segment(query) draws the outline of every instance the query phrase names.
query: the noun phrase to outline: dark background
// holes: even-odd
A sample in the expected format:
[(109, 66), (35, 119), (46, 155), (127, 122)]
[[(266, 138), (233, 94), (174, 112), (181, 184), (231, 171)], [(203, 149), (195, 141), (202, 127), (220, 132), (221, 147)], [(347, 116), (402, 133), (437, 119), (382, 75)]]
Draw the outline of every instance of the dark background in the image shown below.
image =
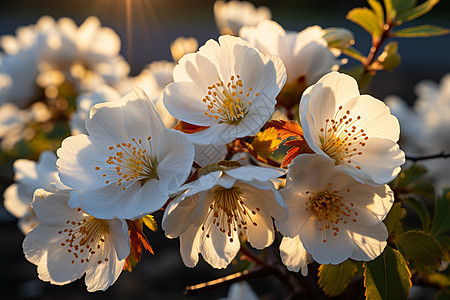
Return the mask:
[[(70, 17), (79, 25), (91, 14), (99, 17), (103, 25), (113, 28), (122, 40), (122, 53), (131, 65), (132, 74), (138, 74), (144, 65), (156, 60), (171, 60), (169, 45), (177, 36), (195, 36), (201, 45), (210, 38), (216, 39), (219, 35), (214, 23), (212, 0), (132, 0), (132, 19), (131, 52), (128, 42), (126, 20), (125, 0), (39, 0), (0, 0), (0, 35), (13, 34), (18, 26), (33, 24), (43, 15), (49, 15), (55, 18)], [(16, 226), (16, 221), (0, 206), (0, 254), (2, 270), (0, 274), (0, 299), (104, 299), (108, 298), (181, 299), (184, 286), (208, 281), (233, 272), (234, 265), (223, 271), (216, 271), (201, 260), (196, 269), (190, 269), (184, 266), (178, 252), (178, 240), (169, 240), (163, 237), (162, 231), (147, 234), (154, 248), (156, 255), (144, 254), (142, 261), (132, 273), (123, 272), (116, 283), (105, 292), (87, 293), (82, 279), (63, 287), (53, 286), (37, 279), (36, 267), (24, 259), (21, 246), (23, 236)], [(393, 72), (381, 72), (375, 77), (369, 90), (369, 94), (383, 100), (387, 95), (396, 94), (411, 103), (415, 100), (414, 85), (425, 78), (439, 82), (441, 77), (450, 71), (450, 36), (421, 39), (400, 39), (399, 44), (399, 51), (402, 57), (402, 64)], [(310, 25), (319, 25), (323, 27), (345, 27), (355, 32), (356, 46), (364, 55), (368, 53), (370, 45), (370, 37), (359, 27), (345, 19), (346, 13), (353, 7), (367, 6), (366, 1), (300, 0), (301, 1), (250, 1), (258, 6), (265, 5), (272, 9), (273, 18), (286, 29), (299, 31)], [(450, 28), (450, 1), (442, 1), (429, 14), (410, 23), (410, 25), (432, 24)], [(271, 278), (250, 281), (260, 295), (271, 294), (277, 298), (283, 295), (281, 285)], [(216, 299), (226, 295), (226, 289), (222, 288), (191, 299)], [(0, 189), (0, 195), (6, 186), (4, 184)], [(10, 169), (1, 174), (12, 173)], [(162, 215), (156, 214), (158, 222)]]

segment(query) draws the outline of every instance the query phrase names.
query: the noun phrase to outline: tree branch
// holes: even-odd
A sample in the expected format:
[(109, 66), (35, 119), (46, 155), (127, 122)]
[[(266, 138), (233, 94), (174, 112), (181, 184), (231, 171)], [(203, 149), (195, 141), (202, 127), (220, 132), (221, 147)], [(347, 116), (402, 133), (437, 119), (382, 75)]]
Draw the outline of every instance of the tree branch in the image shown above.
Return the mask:
[(445, 151), (443, 151), (441, 152), (436, 154), (420, 156), (410, 157), (412, 156), (406, 156), (406, 159), (414, 162), (431, 159), (440, 158), (446, 158), (450, 157), (450, 153), (445, 153)]
[(187, 297), (215, 289), (220, 287), (227, 286), (231, 285), (231, 284), (236, 282), (243, 281), (253, 278), (269, 275), (271, 272), (270, 268), (262, 267), (257, 267), (251, 270), (247, 270), (233, 274), (214, 280), (196, 285), (190, 286), (185, 287), (184, 295)]

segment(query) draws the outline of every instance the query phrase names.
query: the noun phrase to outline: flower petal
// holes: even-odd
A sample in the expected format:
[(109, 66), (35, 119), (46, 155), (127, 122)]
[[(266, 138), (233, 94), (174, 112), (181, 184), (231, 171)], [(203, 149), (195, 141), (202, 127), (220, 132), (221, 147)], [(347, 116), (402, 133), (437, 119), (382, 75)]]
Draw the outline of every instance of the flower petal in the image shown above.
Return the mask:
[(383, 251), (387, 244), (388, 233), (385, 224), (381, 222), (373, 226), (361, 226), (357, 224), (351, 224), (353, 225), (348, 227), (350, 228), (349, 233), (353, 242), (354, 247), (353, 252), (350, 258), (360, 261), (369, 261), (374, 259), (380, 255)]
[(319, 228), (324, 227), (314, 218), (310, 218), (301, 229), (300, 234), (299, 232), (300, 239), (308, 253), (312, 255), (313, 259), (320, 264), (339, 264), (350, 257), (354, 248), (352, 242), (351, 238), (347, 232), (342, 229), (337, 236), (334, 236), (332, 231), (329, 227), (319, 231)]
[(282, 261), (286, 266), (289, 271), (298, 272), (301, 268), (301, 275), (306, 276), (308, 272), (308, 266), (307, 268), (308, 260), (308, 254), (303, 246), (302, 241), (301, 243), (300, 239), (298, 235), (293, 238), (283, 237), (280, 246), (280, 256)]

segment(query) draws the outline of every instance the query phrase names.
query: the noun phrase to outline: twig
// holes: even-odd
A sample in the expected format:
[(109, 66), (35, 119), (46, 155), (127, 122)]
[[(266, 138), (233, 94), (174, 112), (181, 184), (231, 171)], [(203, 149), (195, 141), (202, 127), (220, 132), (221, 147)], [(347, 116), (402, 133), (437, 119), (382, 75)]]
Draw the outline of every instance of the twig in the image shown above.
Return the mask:
[(440, 158), (446, 158), (450, 157), (450, 153), (445, 153), (445, 151), (443, 151), (441, 152), (436, 154), (420, 156), (413, 157), (409, 156), (406, 156), (406, 159), (414, 162), (431, 159)]
[(364, 63), (363, 62), (364, 69), (363, 74), (361, 75), (361, 79), (366, 74), (372, 71), (370, 67), (371, 65), (375, 60), (376, 56), (384, 42), (390, 37), (390, 33), (393, 27), (391, 24), (384, 24), (383, 29), (382, 35), (378, 38), (372, 40), (372, 46), (368, 55)]
[(272, 269), (273, 267), (251, 251), (246, 248), (242, 245), (240, 249), (240, 252), (244, 255), (250, 260), (265, 268)]
[(257, 267), (251, 270), (247, 270), (230, 275), (214, 280), (196, 285), (190, 286), (185, 287), (184, 295), (187, 297), (211, 290), (221, 287), (230, 285), (233, 283), (246, 280), (257, 277), (265, 276), (271, 273), (270, 269), (260, 266), (262, 267)]

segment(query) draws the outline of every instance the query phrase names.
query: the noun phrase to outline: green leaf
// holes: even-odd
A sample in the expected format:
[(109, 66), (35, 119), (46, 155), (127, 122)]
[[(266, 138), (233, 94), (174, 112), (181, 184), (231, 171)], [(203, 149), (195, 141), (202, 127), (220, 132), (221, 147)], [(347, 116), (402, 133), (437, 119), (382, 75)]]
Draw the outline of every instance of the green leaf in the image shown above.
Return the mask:
[(430, 200), (435, 200), (434, 187), (431, 183), (423, 181), (419, 181), (412, 186), (410, 192), (424, 197)]
[(402, 202), (407, 204), (415, 210), (421, 221), (424, 232), (428, 232), (430, 224), (430, 220), (431, 218), (429, 213), (423, 202), (413, 197), (403, 197), (401, 198), (400, 198)]
[(438, 36), (448, 34), (450, 33), (450, 30), (442, 27), (431, 25), (420, 25), (422, 26), (411, 27), (392, 32), (392, 36), (395, 37), (403, 37), (408, 38), (421, 37), (425, 37)]
[(157, 230), (157, 224), (152, 215), (148, 215), (141, 218), (141, 219), (143, 222), (150, 230), (155, 231)]
[(355, 48), (351, 46), (350, 47), (343, 49), (342, 48), (342, 52), (346, 55), (351, 57), (361, 62), (364, 62), (366, 58)]
[(407, 258), (412, 261), (417, 268), (423, 271), (431, 272), (437, 270), (440, 266), (441, 258), (443, 254), (440, 246), (433, 236), (421, 231), (408, 231), (396, 236), (395, 241), (398, 250)]
[(405, 209), (401, 207), (401, 203), (394, 203), (386, 217), (383, 222), (384, 222), (387, 228), (389, 234), (391, 234), (394, 230), (399, 223), (400, 225), (400, 220), (404, 217), (405, 213)]
[(399, 174), (394, 182), (394, 185), (399, 189), (403, 190), (407, 189), (410, 184), (420, 179), (427, 173), (427, 169), (417, 164), (412, 164), (409, 168), (405, 169)]
[(351, 21), (357, 24), (363, 28), (368, 32), (375, 38), (381, 36), (382, 30), (377, 17), (376, 13), (372, 10), (368, 8), (364, 7), (365, 8), (354, 8), (347, 14), (346, 18)]
[(321, 265), (319, 268), (319, 274), (318, 272), (319, 279), (318, 281), (319, 285), (328, 296), (333, 297), (340, 295), (344, 291), (351, 280), (356, 273), (358, 269), (357, 263), (349, 259), (337, 265)]
[(394, 9), (397, 13), (401, 13), (412, 8), (416, 6), (417, 2), (417, 0), (392, 0), (392, 5)]
[(437, 235), (439, 236), (435, 236), (436, 241), (439, 243), (443, 251), (450, 251), (450, 237), (447, 235)]
[(398, 251), (389, 247), (386, 247), (383, 253), (373, 261), (367, 262), (364, 264), (365, 268), (364, 277), (364, 285), (366, 289), (365, 295), (367, 299), (376, 300), (380, 299), (387, 300), (396, 300), (407, 299), (409, 293), (409, 289), (412, 285), (410, 278), (411, 278), (411, 274), (403, 257)]
[(409, 21), (413, 20), (425, 14), (431, 10), (438, 2), (439, 4), (439, 0), (430, 0), (426, 1), (420, 5), (407, 10), (402, 13), (399, 13), (396, 19), (397, 20), (402, 22)]
[(368, 0), (368, 2), (376, 16), (379, 24), (380, 28), (384, 25), (384, 13), (383, 8), (379, 1), (377, 0)]
[(379, 55), (377, 59), (370, 67), (374, 70), (382, 70), (391, 71), (397, 67), (400, 64), (401, 60), (400, 56), (398, 53), (398, 42), (390, 42), (384, 47), (384, 51)]
[(432, 226), (430, 232), (432, 235), (437, 236), (443, 234), (450, 230), (450, 189), (444, 189), (442, 196), (437, 198), (435, 208)]

